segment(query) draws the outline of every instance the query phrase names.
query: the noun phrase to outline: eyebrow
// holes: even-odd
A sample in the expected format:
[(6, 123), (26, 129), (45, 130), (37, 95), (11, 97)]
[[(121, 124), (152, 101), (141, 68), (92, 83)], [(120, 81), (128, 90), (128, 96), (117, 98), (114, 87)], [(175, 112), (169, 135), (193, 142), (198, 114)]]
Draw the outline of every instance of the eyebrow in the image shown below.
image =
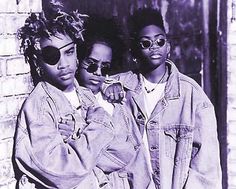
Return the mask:
[[(98, 63), (100, 61), (96, 59), (91, 57), (86, 58), (89, 59), (90, 59), (96, 63)], [(102, 63), (108, 64), (112, 64), (111, 63), (110, 61), (102, 61)]]
[(67, 52), (75, 49), (75, 48), (74, 46), (70, 48), (64, 51)]
[[(153, 37), (157, 38), (155, 37), (161, 36), (165, 37), (165, 35), (163, 34), (158, 34)], [(141, 35), (140, 39), (143, 38), (152, 38), (149, 36), (144, 36), (146, 35), (142, 36)]]

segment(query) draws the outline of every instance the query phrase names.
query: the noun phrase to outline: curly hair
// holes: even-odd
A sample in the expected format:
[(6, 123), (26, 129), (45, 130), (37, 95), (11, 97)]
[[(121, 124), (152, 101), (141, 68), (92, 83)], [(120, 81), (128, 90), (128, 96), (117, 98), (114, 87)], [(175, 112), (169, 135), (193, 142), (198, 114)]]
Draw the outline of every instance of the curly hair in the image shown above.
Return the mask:
[(21, 40), (20, 49), (23, 54), (24, 54), (26, 62), (30, 63), (31, 74), (35, 85), (40, 79), (36, 71), (37, 64), (37, 54), (40, 49), (39, 41), (43, 38), (50, 38), (50, 36), (56, 36), (58, 32), (64, 35), (67, 34), (72, 40), (76, 42), (79, 40), (83, 40), (82, 32), (83, 32), (84, 17), (87, 17), (87, 15), (83, 15), (75, 11), (69, 14), (62, 11), (61, 9), (63, 6), (59, 3), (54, 0), (50, 1), (50, 13), (46, 18), (44, 12), (36, 14), (37, 13), (31, 13), (29, 17), (26, 20), (24, 26), (20, 28), (17, 32), (18, 39)]
[(162, 15), (161, 15), (160, 11), (152, 8), (141, 8), (137, 10), (133, 13), (133, 14), (129, 16), (128, 21), (128, 29), (130, 38), (131, 52), (134, 57), (139, 59), (143, 58), (141, 56), (139, 45), (138, 43), (139, 41), (139, 34), (142, 29), (146, 26), (151, 25), (155, 25), (161, 29), (165, 32), (165, 29)]
[(112, 49), (112, 53), (111, 72), (117, 71), (121, 71), (124, 57), (124, 53), (126, 49), (126, 45), (124, 41), (124, 34), (121, 27), (115, 17), (111, 18), (106, 18), (99, 15), (92, 14), (89, 17), (85, 22), (84, 27), (85, 30), (83, 34), (84, 38), (84, 41), (78, 45), (78, 59), (81, 61), (87, 57), (88, 57), (91, 52), (93, 44), (98, 43), (103, 43), (110, 47)]

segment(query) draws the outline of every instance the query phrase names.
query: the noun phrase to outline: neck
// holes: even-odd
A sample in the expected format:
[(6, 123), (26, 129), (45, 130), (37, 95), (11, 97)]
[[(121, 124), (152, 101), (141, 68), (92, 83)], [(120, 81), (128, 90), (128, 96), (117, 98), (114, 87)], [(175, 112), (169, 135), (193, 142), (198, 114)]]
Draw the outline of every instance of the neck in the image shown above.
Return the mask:
[(155, 69), (145, 73), (142, 73), (145, 78), (149, 81), (153, 83), (158, 83), (161, 81), (159, 80), (163, 80), (160, 82), (164, 82), (165, 81), (165, 77), (164, 79), (163, 77), (166, 71), (166, 67), (164, 63), (162, 64)]

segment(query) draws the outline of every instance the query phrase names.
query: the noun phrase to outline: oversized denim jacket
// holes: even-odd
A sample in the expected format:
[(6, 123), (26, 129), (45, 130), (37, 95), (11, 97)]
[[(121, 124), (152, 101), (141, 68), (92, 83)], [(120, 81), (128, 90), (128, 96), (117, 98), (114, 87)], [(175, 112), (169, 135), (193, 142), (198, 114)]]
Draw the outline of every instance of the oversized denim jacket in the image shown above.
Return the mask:
[(117, 75), (115, 78), (121, 82), (127, 90), (126, 98), (133, 115), (139, 127), (140, 132), (143, 133), (146, 122), (149, 151), (151, 158), (151, 164), (153, 171), (153, 178), (157, 188), (166, 189), (221, 189), (221, 171), (219, 153), (219, 146), (217, 136), (217, 127), (214, 109), (212, 104), (198, 84), (190, 78), (180, 73), (172, 62), (168, 60), (167, 65), (169, 73), (169, 77), (164, 92), (164, 97), (158, 101), (150, 117), (146, 121), (141, 78), (140, 75), (130, 72)]
[[(40, 184), (40, 188), (57, 188), (68, 189), (70, 188), (93, 189), (98, 187), (94, 184), (95, 178), (98, 180), (99, 187), (104, 189), (117, 188), (123, 189), (128, 188), (150, 188), (151, 176), (147, 168), (145, 156), (143, 150), (141, 136), (138, 135), (139, 131), (132, 130), (128, 116), (128, 112), (122, 111), (127, 118), (125, 121), (126, 125), (120, 119), (120, 126), (114, 126), (109, 115), (106, 112), (89, 116), (89, 120), (85, 121), (87, 110), (89, 106), (96, 106), (95, 98), (91, 91), (81, 87), (75, 82), (76, 90), (81, 103), (81, 114), (71, 106), (69, 102), (61, 91), (48, 83), (44, 82), (40, 82), (35, 88), (24, 103), (18, 117), (15, 136), (14, 153), (14, 159), (19, 169), (29, 178)], [(78, 130), (79, 136), (75, 139), (69, 141), (65, 143), (58, 129), (59, 119), (68, 115), (72, 115), (75, 120), (75, 126)], [(129, 187), (127, 178), (133, 183)], [(116, 108), (116, 111), (120, 111), (124, 108)], [(124, 127), (123, 131), (117, 127)]]

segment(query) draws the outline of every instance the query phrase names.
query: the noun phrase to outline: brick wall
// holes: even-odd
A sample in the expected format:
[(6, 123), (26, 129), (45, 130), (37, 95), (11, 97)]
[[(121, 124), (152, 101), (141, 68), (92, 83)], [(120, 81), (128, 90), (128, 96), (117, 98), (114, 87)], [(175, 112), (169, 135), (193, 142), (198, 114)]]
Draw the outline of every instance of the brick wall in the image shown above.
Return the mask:
[[(234, 0), (228, 0), (228, 32), (227, 37), (228, 35), (227, 46), (227, 52), (228, 56), (227, 57), (228, 61), (227, 72), (227, 80), (228, 78), (227, 84), (228, 100), (227, 115), (227, 119), (228, 145), (228, 181), (229, 189), (236, 189), (236, 20), (232, 21), (231, 19), (233, 15), (232, 9), (232, 5), (233, 1), (236, 3), (236, 1)], [(234, 9), (235, 13), (233, 14), (236, 15), (236, 6)]]
[(25, 62), (23, 56), (19, 54), (19, 42), (16, 37), (16, 32), (19, 27), (23, 25), (25, 20), (28, 16), (29, 12), (41, 12), (41, 0), (0, 0), (0, 189), (15, 189), (15, 184), (14, 173), (13, 171), (11, 157), (12, 155), (13, 139), (15, 127), (16, 117), (20, 108), (22, 103), (32, 88), (32, 84), (29, 72), (29, 66)]

